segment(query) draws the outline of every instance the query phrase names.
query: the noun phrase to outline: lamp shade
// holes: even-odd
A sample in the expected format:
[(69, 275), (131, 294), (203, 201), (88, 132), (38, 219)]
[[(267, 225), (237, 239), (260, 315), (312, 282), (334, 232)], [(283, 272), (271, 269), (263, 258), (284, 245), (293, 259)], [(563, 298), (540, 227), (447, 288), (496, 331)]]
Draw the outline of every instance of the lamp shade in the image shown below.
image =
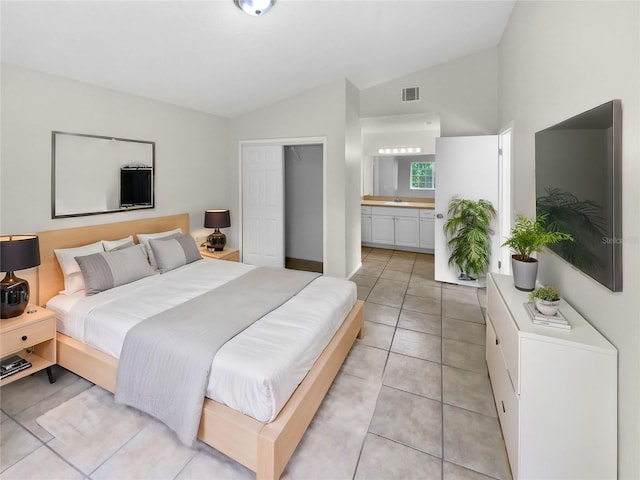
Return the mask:
[(229, 210), (205, 210), (204, 225), (205, 228), (225, 228), (231, 226), (230, 221), (230, 215)]
[(268, 12), (273, 6), (276, 2), (276, 0), (234, 0), (234, 3), (242, 10), (250, 15), (255, 16), (260, 16)]
[(10, 272), (35, 267), (40, 265), (40, 259), (39, 240), (36, 235), (14, 235), (12, 236), (4, 236), (0, 237), (0, 271), (5, 272)]

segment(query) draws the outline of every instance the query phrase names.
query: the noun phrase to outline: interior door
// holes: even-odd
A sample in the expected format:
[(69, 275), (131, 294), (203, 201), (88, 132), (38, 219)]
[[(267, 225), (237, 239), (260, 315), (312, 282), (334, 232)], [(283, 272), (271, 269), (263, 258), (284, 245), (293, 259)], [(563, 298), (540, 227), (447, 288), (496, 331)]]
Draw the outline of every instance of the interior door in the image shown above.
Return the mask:
[[(491, 201), (495, 208), (499, 208), (498, 136), (471, 136), (469, 137), (446, 137), (436, 138), (436, 179), (435, 208), (436, 212), (435, 227), (435, 280), (463, 285), (484, 286), (483, 280), (470, 282), (458, 278), (459, 273), (456, 266), (448, 264), (449, 252), (443, 226), (447, 219), (448, 202), (455, 196), (472, 200), (485, 199)], [(491, 257), (489, 271), (498, 273), (499, 247), (499, 236), (496, 232), (492, 236)], [(493, 220), (492, 229), (497, 232), (497, 221)]]
[(242, 223), (243, 233), (242, 240), (243, 262), (251, 265), (283, 267), (285, 263), (284, 236), (284, 172), (283, 147), (279, 145), (242, 145)]

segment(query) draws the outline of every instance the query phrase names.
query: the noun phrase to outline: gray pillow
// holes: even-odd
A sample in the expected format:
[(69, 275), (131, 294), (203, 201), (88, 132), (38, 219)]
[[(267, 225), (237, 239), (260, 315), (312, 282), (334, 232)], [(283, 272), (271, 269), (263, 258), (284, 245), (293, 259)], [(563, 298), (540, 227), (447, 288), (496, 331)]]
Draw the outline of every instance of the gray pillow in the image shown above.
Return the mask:
[(84, 256), (75, 257), (84, 278), (87, 295), (92, 295), (122, 285), (127, 284), (145, 277), (156, 274), (154, 270), (149, 264), (145, 253), (139, 244), (128, 248), (121, 249)]
[(190, 234), (184, 234), (177, 237), (168, 239), (150, 239), (149, 244), (161, 273), (164, 273), (168, 271), (187, 264), (202, 258), (194, 239)]

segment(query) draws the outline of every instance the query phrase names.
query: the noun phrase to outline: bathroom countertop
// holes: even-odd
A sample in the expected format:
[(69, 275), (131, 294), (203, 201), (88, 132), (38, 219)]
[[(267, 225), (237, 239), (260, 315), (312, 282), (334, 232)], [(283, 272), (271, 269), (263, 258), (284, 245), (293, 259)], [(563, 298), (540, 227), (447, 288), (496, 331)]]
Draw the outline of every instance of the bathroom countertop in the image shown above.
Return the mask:
[(410, 208), (433, 209), (435, 208), (435, 203), (433, 199), (422, 199), (414, 198), (400, 199), (403, 201), (396, 203), (393, 198), (379, 197), (364, 197), (361, 201), (361, 206), (378, 206), (396, 208)]

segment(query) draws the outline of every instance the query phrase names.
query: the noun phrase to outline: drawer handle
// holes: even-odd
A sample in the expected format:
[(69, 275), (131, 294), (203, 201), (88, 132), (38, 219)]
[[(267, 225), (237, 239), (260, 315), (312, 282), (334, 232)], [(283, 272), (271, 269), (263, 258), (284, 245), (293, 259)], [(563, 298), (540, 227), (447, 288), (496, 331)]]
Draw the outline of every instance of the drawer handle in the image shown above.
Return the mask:
[(506, 413), (506, 409), (505, 408), (504, 403), (505, 402), (501, 401), (503, 412), (504, 413)]
[(496, 345), (500, 345), (498, 344), (500, 343), (498, 338), (496, 336), (495, 343)]
[(24, 334), (21, 338), (22, 341), (26, 341), (28, 337), (25, 335)]

